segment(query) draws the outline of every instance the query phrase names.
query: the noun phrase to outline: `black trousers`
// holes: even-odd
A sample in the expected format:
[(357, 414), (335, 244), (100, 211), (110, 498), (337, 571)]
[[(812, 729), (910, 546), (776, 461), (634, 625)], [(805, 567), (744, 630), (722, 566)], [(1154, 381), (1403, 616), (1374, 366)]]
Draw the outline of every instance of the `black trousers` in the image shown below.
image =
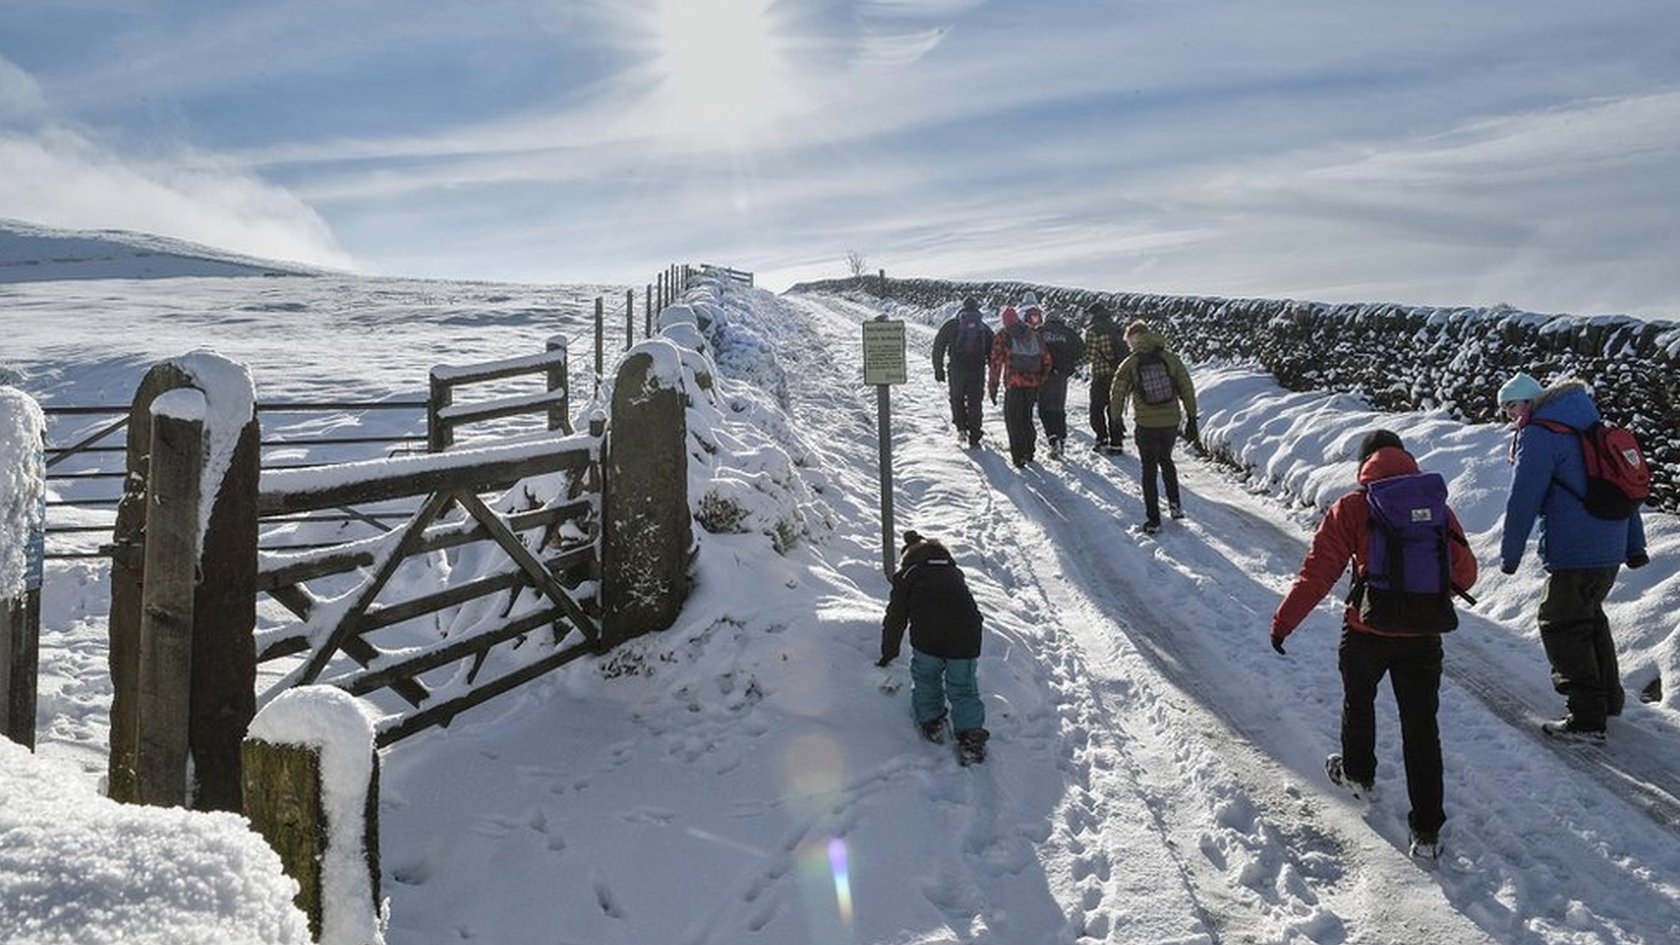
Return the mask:
[(1123, 443), (1125, 435), (1125, 427), (1121, 420), (1110, 420), (1108, 412), (1113, 375), (1092, 375), (1090, 390), (1090, 425), (1098, 445), (1107, 444), (1117, 446)]
[(1180, 491), (1176, 468), (1172, 455), (1177, 436), (1176, 427), (1140, 427), (1135, 430), (1135, 438), (1141, 465), (1141, 481), (1147, 521), (1158, 525), (1160, 521), (1158, 475), (1164, 486), (1169, 505), (1180, 505)]
[(1066, 407), (1068, 376), (1052, 372), (1046, 377), (1038, 389), (1037, 400), (1037, 410), (1047, 440), (1054, 444), (1065, 441), (1067, 436)]
[(1411, 807), (1408, 823), (1418, 833), (1435, 834), (1444, 822), (1442, 756), (1437, 720), (1443, 649), (1439, 635), (1412, 637), (1386, 637), (1344, 628), (1337, 656), (1344, 686), (1341, 737), (1344, 770), (1349, 779), (1369, 783), (1374, 781), (1377, 764), (1375, 753), (1375, 700), (1381, 679), (1388, 674), (1399, 713), (1407, 788)]
[(983, 405), (986, 365), (963, 365), (953, 362), (947, 368), (947, 379), (953, 424), (958, 430), (966, 433), (971, 444), (977, 444), (982, 434)]
[(1034, 459), (1037, 435), (1033, 419), (1033, 411), (1037, 395), (1036, 388), (1013, 387), (1005, 389), (1003, 411), (1012, 461), (1018, 467)]
[(1603, 729), (1607, 715), (1620, 715), (1625, 699), (1614, 642), (1602, 605), (1615, 581), (1619, 567), (1551, 571), (1539, 607), (1539, 631), (1551, 669), (1554, 687), (1565, 696), (1568, 713), (1580, 728)]

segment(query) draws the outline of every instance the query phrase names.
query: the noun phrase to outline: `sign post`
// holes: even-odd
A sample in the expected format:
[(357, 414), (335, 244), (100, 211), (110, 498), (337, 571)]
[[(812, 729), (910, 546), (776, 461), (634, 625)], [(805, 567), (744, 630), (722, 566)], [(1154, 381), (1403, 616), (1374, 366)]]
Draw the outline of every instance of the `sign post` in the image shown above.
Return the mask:
[(883, 565), (885, 574), (890, 578), (895, 569), (895, 557), (890, 409), (890, 386), (908, 381), (905, 327), (903, 321), (890, 321), (883, 315), (862, 324), (863, 370), (865, 383), (877, 388), (879, 458), (881, 483), (881, 510)]

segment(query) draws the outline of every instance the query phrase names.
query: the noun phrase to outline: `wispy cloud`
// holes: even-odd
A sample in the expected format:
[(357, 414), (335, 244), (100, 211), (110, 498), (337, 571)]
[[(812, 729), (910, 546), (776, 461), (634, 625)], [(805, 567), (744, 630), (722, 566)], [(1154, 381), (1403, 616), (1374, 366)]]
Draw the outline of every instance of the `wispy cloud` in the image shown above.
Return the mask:
[[(258, 217), (331, 254), (331, 234), (383, 271), (544, 278), (588, 263), (601, 280), (632, 276), (645, 259), (703, 256), (785, 274), (808, 274), (855, 245), (891, 271), (932, 275), (1006, 274), (1111, 288), (1218, 294), (1515, 304), (1542, 309), (1680, 312), (1680, 274), (1658, 262), (1680, 252), (1680, 237), (1662, 215), (1676, 198), (1680, 8), (1665, 0), (1587, 6), (1568, 0), (1420, 0), (1397, 7), (1312, 0), (1281, 3), (974, 0), (787, 0), (762, 4), (778, 54), (773, 115), (757, 123), (733, 122), (728, 95), (670, 95), (672, 43), (659, 1), (457, 4), (256, 2), (143, 19), (112, 13), (70, 45), (49, 15), (29, 18), (32, 73), (0, 68), (0, 114), (33, 113), (6, 126), (0, 214), (89, 226), (104, 204), (230, 226)], [(721, 65), (715, 90), (752, 99)], [(28, 190), (11, 182), (26, 164), (46, 180)], [(163, 232), (260, 251), (175, 227)]]

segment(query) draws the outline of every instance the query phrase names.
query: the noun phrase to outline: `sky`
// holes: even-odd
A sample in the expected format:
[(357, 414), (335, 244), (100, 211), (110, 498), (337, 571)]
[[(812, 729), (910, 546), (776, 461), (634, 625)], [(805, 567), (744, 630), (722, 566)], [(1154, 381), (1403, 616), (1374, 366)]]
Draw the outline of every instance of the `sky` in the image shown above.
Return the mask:
[(548, 0), (189, 2), (182, 0), (0, 1), (0, 215), (55, 227), (136, 229), (258, 255), (388, 275), (538, 282), (644, 282), (672, 261), (725, 263), (757, 272), (768, 287), (848, 274), (848, 251), (892, 276), (1013, 278), (1105, 290), (1462, 305), (1507, 304), (1531, 311), (1680, 316), (1680, 231), (1680, 8), (1668, 0), (1586, 4), (1570, 0), (1421, 0), (1414, 2), (1167, 0)]
[[(1012, 469), (998, 410), (986, 408), (986, 448), (960, 449), (926, 355), (951, 304), (933, 308), (700, 285), (664, 319), (670, 340), (696, 338), (686, 318), (707, 315), (710, 362), (665, 351), (659, 376), (685, 386), (696, 528), (693, 592), (675, 626), (567, 667), (383, 751), (380, 790), (381, 885), (391, 943), (959, 943), (1382, 945), (1405, 940), (1481, 945), (1668, 945), (1680, 926), (1680, 691), (1680, 525), (1671, 514), (1645, 513), (1651, 565), (1619, 575), (1608, 605), (1630, 694), (1660, 672), (1668, 684), (1660, 704), (1631, 699), (1603, 747), (1558, 745), (1537, 724), (1559, 712), (1534, 624), (1543, 575), (1531, 544), (1516, 575), (1497, 573), (1509, 431), (1429, 413), (1380, 414), (1350, 394), (1286, 390), (1249, 366), (1193, 365), (1204, 443), (1249, 464), (1249, 476), (1178, 451), (1186, 517), (1147, 540), (1125, 530), (1142, 518), (1136, 455), (1094, 455), (1075, 393), (1068, 459)], [(43, 593), (37, 754), (0, 743), (0, 939), (39, 945), (70, 943), (265, 945), (305, 940), (272, 856), (237, 817), (117, 805), (99, 795), (108, 735), (108, 566), (100, 559), (50, 560)], [(0, 287), (17, 321), (0, 354), (43, 403), (109, 401), (157, 360), (205, 343), (249, 370), (260, 399), (315, 400), (339, 383), (361, 398), (414, 393), (434, 352), (469, 343), (473, 358), (522, 355), (555, 327), (581, 340), (590, 329), (583, 307), (552, 308), (505, 286), (327, 278), (36, 282)], [(1323, 757), (1337, 748), (1339, 602), (1325, 600), (1274, 655), (1266, 631), (1323, 508), (1353, 487), (1356, 443), (1376, 424), (1396, 430), (1426, 468), (1443, 475), (1482, 571), (1446, 649), (1440, 716), (1446, 755), (1445, 855), (1433, 867), (1408, 858), (1399, 727), (1387, 691), (1378, 698), (1378, 798), (1360, 803), (1327, 783)], [(891, 388), (896, 522), (948, 543), (985, 615), (979, 678), (992, 738), (986, 763), (966, 769), (912, 726), (906, 660), (876, 668), (886, 587), (879, 550), (876, 392), (861, 383), (859, 324), (882, 312), (906, 323), (911, 382)], [(459, 551), (446, 567), (404, 568), (392, 586), (416, 595), (497, 567), (494, 556)], [(366, 635), (380, 649), (461, 638), (475, 610), (418, 621)], [(414, 418), (375, 411), (298, 422), (328, 433), (392, 433)], [(546, 654), (536, 634), (487, 658), (480, 681)], [(545, 476), (512, 490), (520, 501), (564, 501), (564, 483)], [(366, 446), (291, 447), (287, 461), (332, 459), (325, 452)], [(741, 509), (739, 531), (704, 513), (713, 502)], [(283, 630), (294, 617), (263, 601), (264, 627)], [(110, 516), (110, 509), (53, 507), (50, 515)], [(108, 328), (92, 336), (78, 327), (91, 309)], [(15, 420), (0, 438), (34, 437), (33, 425)], [(55, 498), (96, 484), (54, 479)], [(374, 715), (402, 705), (373, 694)], [(265, 438), (299, 431), (265, 423)], [(322, 739), (353, 748), (344, 730)]]

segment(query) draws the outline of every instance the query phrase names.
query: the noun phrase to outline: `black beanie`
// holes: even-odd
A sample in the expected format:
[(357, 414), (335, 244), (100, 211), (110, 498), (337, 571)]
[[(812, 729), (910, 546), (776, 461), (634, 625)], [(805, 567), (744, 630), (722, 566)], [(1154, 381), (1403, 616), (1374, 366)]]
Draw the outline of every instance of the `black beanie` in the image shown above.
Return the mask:
[(916, 530), (908, 530), (903, 533), (903, 540), (906, 546), (914, 545), (923, 541), (923, 537)]
[(1387, 447), (1398, 448), (1404, 450), (1403, 444), (1398, 434), (1386, 429), (1377, 429), (1366, 434), (1360, 445), (1358, 457), (1358, 461), (1362, 463), (1378, 450)]

